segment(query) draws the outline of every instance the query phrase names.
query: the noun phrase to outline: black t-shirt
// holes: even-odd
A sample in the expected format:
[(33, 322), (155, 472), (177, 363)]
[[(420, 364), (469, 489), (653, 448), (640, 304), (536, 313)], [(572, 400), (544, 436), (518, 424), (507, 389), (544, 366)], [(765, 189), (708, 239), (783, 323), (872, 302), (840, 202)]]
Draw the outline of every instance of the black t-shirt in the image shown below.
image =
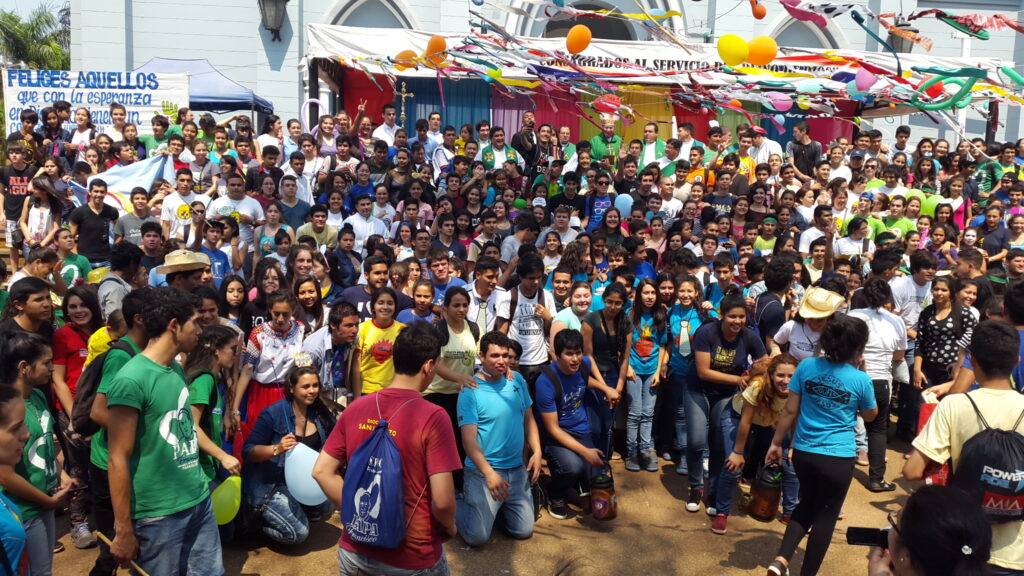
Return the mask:
[(110, 256), (110, 247), (109, 238), (112, 222), (117, 220), (118, 214), (116, 209), (105, 204), (99, 214), (95, 213), (89, 205), (84, 205), (74, 210), (71, 215), (70, 222), (78, 226), (78, 253), (93, 262), (98, 262), (108, 260)]
[(18, 169), (11, 165), (4, 166), (0, 174), (0, 183), (4, 188), (4, 208), (6, 219), (15, 221), (19, 220), (22, 213), (25, 197), (28, 193), (29, 182), (38, 170), (35, 166), (26, 165), (23, 169)]
[[(625, 194), (632, 194), (639, 189), (640, 185), (639, 179), (627, 180), (625, 178), (620, 181), (614, 183), (614, 189), (616, 193), (620, 195)], [(624, 219), (630, 215), (623, 215)]]
[(1007, 228), (1000, 226), (994, 230), (988, 231), (983, 227), (978, 228), (979, 236), (978, 242), (979, 246), (987, 252), (989, 256), (993, 256), (1005, 249), (1009, 249), (1010, 232)]
[(572, 199), (568, 198), (563, 192), (554, 196), (547, 201), (547, 205), (549, 212), (553, 214), (556, 208), (563, 205), (568, 207), (573, 211), (578, 211), (578, 214), (581, 219), (586, 215), (587, 202), (585, 197), (577, 193)]
[(768, 337), (774, 337), (786, 320), (785, 309), (782, 302), (778, 296), (769, 292), (765, 292), (758, 296), (755, 306), (753, 321), (762, 342)]
[[(32, 333), (22, 328), (13, 318), (10, 318), (0, 323), (0, 334), (6, 334), (16, 332)], [(35, 333), (42, 337), (48, 342), (52, 342), (54, 333), (54, 329), (51, 323), (43, 323)]]

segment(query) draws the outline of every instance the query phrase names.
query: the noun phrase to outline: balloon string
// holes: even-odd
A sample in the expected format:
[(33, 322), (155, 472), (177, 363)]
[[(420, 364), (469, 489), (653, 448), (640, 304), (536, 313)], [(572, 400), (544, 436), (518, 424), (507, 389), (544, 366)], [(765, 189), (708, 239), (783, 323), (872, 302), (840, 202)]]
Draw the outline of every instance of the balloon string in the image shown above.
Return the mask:
[(878, 42), (888, 51), (893, 55), (896, 60), (897, 66), (897, 76), (902, 77), (902, 65), (899, 56), (892, 46), (867, 27), (864, 16), (856, 10), (852, 10), (851, 16), (856, 23), (870, 36)]

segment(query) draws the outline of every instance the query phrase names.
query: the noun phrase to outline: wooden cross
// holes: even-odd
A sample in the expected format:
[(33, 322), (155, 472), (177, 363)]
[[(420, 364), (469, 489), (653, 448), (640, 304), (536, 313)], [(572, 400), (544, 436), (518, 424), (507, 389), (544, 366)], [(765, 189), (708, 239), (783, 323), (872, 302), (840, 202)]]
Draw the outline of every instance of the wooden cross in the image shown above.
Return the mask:
[(400, 120), (399, 125), (403, 128), (405, 128), (406, 116), (406, 98), (414, 98), (414, 93), (408, 92), (406, 90), (406, 83), (402, 82), (401, 86), (402, 90), (394, 94), (401, 99), (401, 104), (399, 120)]

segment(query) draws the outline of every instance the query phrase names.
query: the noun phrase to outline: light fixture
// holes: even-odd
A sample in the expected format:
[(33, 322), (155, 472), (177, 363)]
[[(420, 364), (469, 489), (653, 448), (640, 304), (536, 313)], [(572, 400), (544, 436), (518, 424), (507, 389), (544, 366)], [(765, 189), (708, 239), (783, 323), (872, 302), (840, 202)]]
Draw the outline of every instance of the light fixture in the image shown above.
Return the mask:
[[(890, 32), (887, 39), (888, 43), (896, 53), (911, 53), (915, 42), (911, 39), (894, 34)], [(916, 34), (920, 31), (901, 16), (897, 16), (894, 27), (902, 31), (908, 32), (912, 34)]]
[(258, 0), (258, 4), (261, 15), (262, 24), (264, 28), (272, 32), (272, 41), (281, 41), (280, 31), (282, 27), (286, 11), (286, 6), (289, 0)]

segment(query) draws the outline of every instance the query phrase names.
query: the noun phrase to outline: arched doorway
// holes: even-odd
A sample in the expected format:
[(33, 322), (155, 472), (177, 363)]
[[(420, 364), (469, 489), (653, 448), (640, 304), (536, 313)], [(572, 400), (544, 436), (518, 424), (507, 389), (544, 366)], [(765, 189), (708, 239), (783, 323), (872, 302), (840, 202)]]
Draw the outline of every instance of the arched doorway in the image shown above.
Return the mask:
[(338, 25), (383, 28), (410, 28), (414, 27), (399, 2), (395, 0), (352, 0), (341, 5), (329, 21), (331, 24)]
[[(628, 41), (637, 39), (637, 34), (632, 25), (625, 20), (614, 18), (572, 18), (560, 15), (550, 19), (543, 31), (542, 36), (549, 38), (565, 37), (570, 29), (577, 24), (585, 24), (591, 31), (593, 38)], [(613, 8), (605, 3), (585, 2), (580, 2), (572, 5), (575, 9), (586, 10), (600, 10)]]
[(836, 40), (828, 29), (824, 29), (814, 26), (810, 26), (802, 21), (792, 20), (783, 26), (779, 32), (772, 34), (779, 46), (787, 46), (817, 49), (834, 49), (838, 47)]

